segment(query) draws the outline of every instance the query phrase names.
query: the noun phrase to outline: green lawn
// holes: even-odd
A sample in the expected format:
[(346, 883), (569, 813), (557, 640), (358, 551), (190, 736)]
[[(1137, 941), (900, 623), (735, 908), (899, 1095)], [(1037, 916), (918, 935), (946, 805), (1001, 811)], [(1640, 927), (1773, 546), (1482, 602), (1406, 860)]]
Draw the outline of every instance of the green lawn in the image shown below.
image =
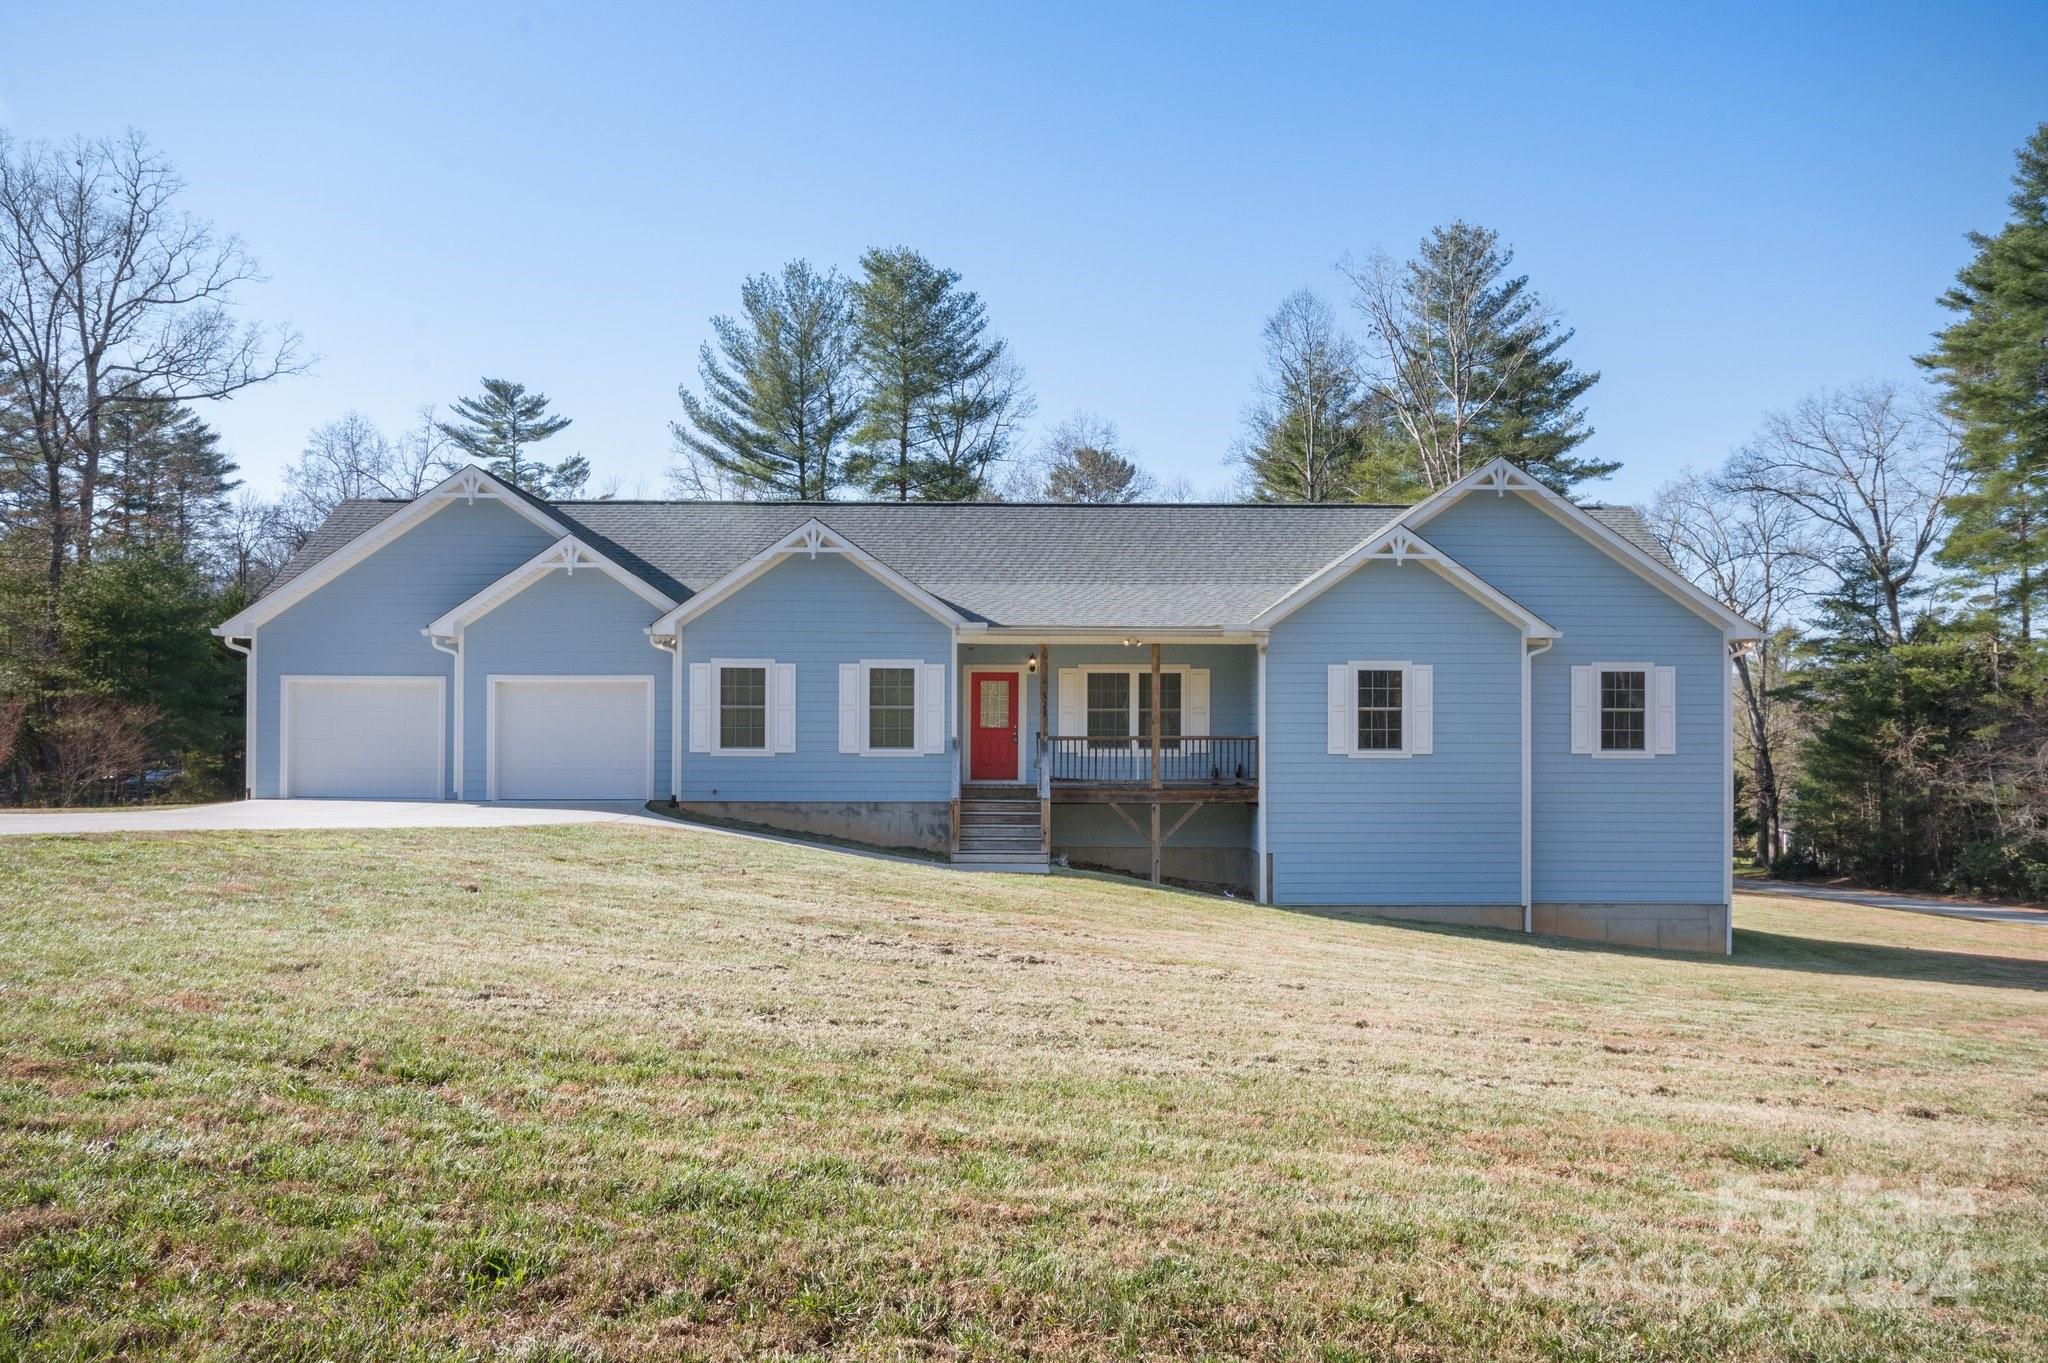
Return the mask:
[(1828, 905), (1745, 899), (1732, 963), (1287, 913), (1105, 879), (977, 877), (682, 829), (535, 829), (0, 840), (0, 1358), (1380, 1358), (2034, 1358), (2048, 1351), (2048, 933)]

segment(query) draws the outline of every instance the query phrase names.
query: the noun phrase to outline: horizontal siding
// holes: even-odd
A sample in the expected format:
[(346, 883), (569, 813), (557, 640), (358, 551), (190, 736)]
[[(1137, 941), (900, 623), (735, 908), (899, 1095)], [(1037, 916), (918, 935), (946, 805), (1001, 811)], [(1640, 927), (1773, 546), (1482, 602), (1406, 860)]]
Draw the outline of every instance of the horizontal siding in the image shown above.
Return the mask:
[[(1274, 866), (1274, 897), (1278, 903), (1363, 905), (1519, 903), (1520, 895), (1520, 632), (1424, 565), (1375, 563), (1362, 568), (1278, 624), (1270, 635), (1267, 665), (1267, 839)], [(1327, 666), (1360, 659), (1429, 663), (1434, 669), (1434, 753), (1403, 759), (1358, 759), (1327, 752)]]
[[(430, 676), (448, 678), (451, 709), (453, 659), (432, 647), (421, 631), (427, 624), (559, 539), (493, 499), (451, 503), (257, 630), (257, 724), (254, 793), (260, 797), (278, 796), (278, 729), (280, 677), (293, 674)], [(453, 757), (444, 757), (444, 765), (452, 792)], [(452, 749), (454, 727), (451, 716), (446, 728)]]
[(485, 798), (488, 754), (488, 677), (492, 674), (587, 675), (639, 675), (654, 680), (653, 772), (656, 797), (670, 794), (672, 655), (653, 647), (644, 631), (662, 613), (605, 573), (554, 571), (464, 630), (464, 794), (471, 799)]
[(684, 751), (682, 798), (693, 801), (943, 801), (951, 798), (954, 755), (947, 752), (911, 757), (870, 757), (838, 753), (838, 665), (868, 659), (910, 659), (946, 664), (952, 647), (949, 628), (838, 554), (787, 558), (682, 629), (687, 717), (687, 664), (722, 658), (762, 658), (796, 665), (796, 751), (768, 756), (727, 757)]
[[(1532, 664), (1532, 893), (1538, 902), (1720, 902), (1725, 892), (1728, 845), (1724, 791), (1728, 664), (1720, 630), (1521, 497), (1474, 494), (1425, 524), (1420, 533), (1432, 543), (1533, 610), (1561, 632), (1559, 642)], [(1570, 753), (1570, 668), (1596, 662), (1644, 662), (1677, 668), (1676, 754), (1648, 759), (1601, 759)]]

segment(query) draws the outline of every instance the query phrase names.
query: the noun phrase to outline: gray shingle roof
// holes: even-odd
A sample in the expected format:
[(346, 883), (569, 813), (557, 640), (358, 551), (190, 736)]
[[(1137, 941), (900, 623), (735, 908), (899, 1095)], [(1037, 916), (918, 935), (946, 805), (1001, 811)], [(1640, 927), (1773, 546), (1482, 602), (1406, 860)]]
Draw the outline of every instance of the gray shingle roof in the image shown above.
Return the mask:
[[(1296, 584), (1375, 533), (1404, 508), (1384, 505), (1127, 505), (651, 502), (599, 501), (546, 504), (567, 529), (680, 601), (705, 588), (814, 516), (913, 582), (974, 619), (1015, 626), (1190, 628), (1242, 626)], [(351, 501), (339, 506), (265, 592), (275, 590), (406, 504), (398, 501)], [(1591, 513), (1635, 543), (1663, 557), (1647, 527), (1632, 508), (1600, 508)]]

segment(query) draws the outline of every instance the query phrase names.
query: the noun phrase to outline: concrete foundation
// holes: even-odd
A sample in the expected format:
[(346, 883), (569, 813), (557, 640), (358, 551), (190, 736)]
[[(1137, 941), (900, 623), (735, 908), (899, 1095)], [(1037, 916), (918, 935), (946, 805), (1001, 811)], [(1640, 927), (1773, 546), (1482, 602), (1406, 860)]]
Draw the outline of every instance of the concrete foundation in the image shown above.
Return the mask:
[(683, 801), (680, 809), (702, 817), (757, 825), (789, 832), (837, 838), (885, 849), (898, 848), (945, 854), (950, 848), (950, 805), (945, 802), (783, 802)]
[[(1191, 885), (1230, 889), (1246, 895), (1253, 894), (1254, 853), (1247, 847), (1176, 846), (1169, 842), (1161, 851), (1161, 868), (1164, 879)], [(1145, 846), (1093, 845), (1066, 845), (1055, 839), (1052, 850), (1055, 856), (1065, 856), (1073, 866), (1109, 870), (1145, 877), (1150, 876), (1150, 850)]]
[[(1720, 955), (1727, 951), (1728, 910), (1721, 904), (1538, 904), (1531, 911), (1534, 933), (1625, 946)], [(1310, 911), (1337, 916), (1411, 921), (1520, 931), (1524, 915), (1519, 905), (1355, 905), (1349, 906), (1313, 907)]]
[(1539, 933), (1618, 945), (1680, 951), (1722, 954), (1727, 951), (1729, 911), (1725, 904), (1674, 904), (1652, 903), (1620, 904), (1538, 903), (1533, 906), (1533, 927)]

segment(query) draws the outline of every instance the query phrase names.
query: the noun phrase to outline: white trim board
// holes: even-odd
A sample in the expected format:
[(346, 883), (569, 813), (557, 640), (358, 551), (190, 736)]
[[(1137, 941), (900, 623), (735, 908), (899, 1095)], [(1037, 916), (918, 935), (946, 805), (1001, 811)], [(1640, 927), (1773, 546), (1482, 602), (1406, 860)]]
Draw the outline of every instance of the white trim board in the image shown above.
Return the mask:
[(675, 634), (682, 625), (711, 609), (789, 557), (800, 555), (813, 559), (822, 554), (839, 554), (915, 605), (956, 631), (981, 631), (983, 623), (970, 620), (815, 517), (790, 534), (766, 548), (658, 619), (650, 628), (650, 634)]
[(497, 500), (538, 527), (560, 537), (570, 528), (482, 469), (472, 465), (462, 469), (367, 530), (295, 578), (212, 630), (217, 637), (243, 636), (290, 608), (455, 501)]
[(573, 535), (559, 540), (428, 624), (423, 631), (430, 637), (450, 638), (506, 603), (557, 570), (571, 576), (579, 569), (599, 572), (615, 580), (659, 612), (674, 608), (674, 600)]
[(571, 685), (578, 684), (637, 685), (642, 689), (644, 738), (642, 746), (643, 780), (642, 800), (653, 799), (653, 750), (656, 727), (653, 676), (642, 673), (623, 674), (487, 674), (485, 680), (486, 702), (486, 800), (498, 800), (498, 693), (501, 686), (526, 684)]

